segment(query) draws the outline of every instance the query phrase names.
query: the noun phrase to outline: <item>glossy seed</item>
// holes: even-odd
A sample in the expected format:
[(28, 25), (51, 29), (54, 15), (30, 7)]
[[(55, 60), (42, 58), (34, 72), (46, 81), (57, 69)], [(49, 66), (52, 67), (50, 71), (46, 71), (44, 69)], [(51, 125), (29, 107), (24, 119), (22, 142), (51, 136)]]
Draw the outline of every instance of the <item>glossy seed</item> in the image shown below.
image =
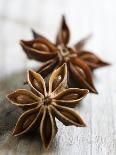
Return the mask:
[(62, 99), (65, 100), (74, 100), (78, 99), (79, 95), (77, 94), (68, 94), (67, 96), (63, 96)]
[(56, 89), (61, 82), (62, 80), (62, 76), (60, 74), (58, 77), (54, 79), (53, 86), (52, 85), (53, 90)]
[(34, 78), (33, 83), (34, 87), (40, 92), (43, 93), (43, 91), (42, 84), (38, 82), (40, 81), (37, 82)]
[(60, 111), (64, 116), (68, 118), (72, 121), (76, 122), (77, 121), (74, 115), (72, 115), (74, 114), (69, 111), (67, 112), (68, 111), (64, 111), (60, 109)]
[(28, 104), (34, 102), (34, 99), (29, 97), (30, 96), (23, 95), (19, 95), (17, 98), (17, 103), (22, 104)]
[(23, 123), (23, 129), (24, 129), (28, 128), (31, 123), (33, 122), (34, 118), (36, 118), (36, 114), (32, 114), (34, 115), (29, 116), (27, 120)]
[(67, 38), (67, 34), (65, 30), (64, 32), (63, 30), (62, 35), (64, 39)]
[(49, 48), (45, 45), (41, 43), (34, 43), (33, 45), (33, 49), (34, 48), (41, 51), (45, 51), (49, 52)]
[(76, 69), (83, 78), (86, 79), (86, 76), (83, 70), (79, 67), (75, 66)]
[(88, 55), (90, 54), (86, 55), (85, 55), (81, 57), (83, 60), (86, 60), (90, 62), (97, 63), (98, 62), (97, 58), (93, 55)]

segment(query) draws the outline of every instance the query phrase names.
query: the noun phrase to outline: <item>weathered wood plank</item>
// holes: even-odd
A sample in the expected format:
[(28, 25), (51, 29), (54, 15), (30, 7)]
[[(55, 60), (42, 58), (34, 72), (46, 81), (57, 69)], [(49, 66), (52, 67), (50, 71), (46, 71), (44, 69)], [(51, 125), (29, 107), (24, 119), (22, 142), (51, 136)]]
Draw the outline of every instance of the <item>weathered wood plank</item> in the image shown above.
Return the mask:
[[(4, 155), (8, 154), (13, 155), (24, 155), (49, 154), (64, 155), (62, 154), (85, 155), (115, 155), (116, 153), (116, 104), (116, 64), (115, 62), (116, 58), (116, 47), (115, 43), (116, 39), (116, 21), (115, 16), (116, 12), (115, 8), (116, 4), (115, 0), (108, 1), (104, 0), (99, 0), (95, 1), (91, 0), (86, 1), (80, 0), (77, 1), (71, 0), (64, 1), (60, 0), (56, 1), (52, 0), (41, 1), (41, 0), (36, 1), (30, 0), (0, 0), (0, 104), (0, 155)], [(68, 20), (68, 24), (70, 25), (72, 34), (71, 43), (82, 37), (91, 33), (93, 33), (93, 37), (90, 43), (88, 43), (87, 48), (94, 51), (106, 59), (110, 61), (113, 65), (104, 69), (95, 72), (95, 84), (101, 94), (97, 95), (88, 95), (87, 99), (85, 99), (83, 103), (77, 107), (77, 111), (79, 111), (87, 123), (87, 128), (65, 127), (60, 123), (58, 122), (59, 131), (53, 144), (49, 151), (45, 153), (42, 148), (38, 135), (29, 136), (29, 135), (19, 138), (14, 138), (10, 132), (21, 110), (17, 110), (5, 101), (5, 95), (12, 90), (23, 87), (22, 83), (25, 76), (23, 69), (32, 67), (39, 63), (32, 61), (28, 61), (18, 44), (19, 39), (26, 39), (31, 38), (30, 27), (34, 27), (38, 31), (49, 37), (53, 41), (62, 14), (66, 14)]]

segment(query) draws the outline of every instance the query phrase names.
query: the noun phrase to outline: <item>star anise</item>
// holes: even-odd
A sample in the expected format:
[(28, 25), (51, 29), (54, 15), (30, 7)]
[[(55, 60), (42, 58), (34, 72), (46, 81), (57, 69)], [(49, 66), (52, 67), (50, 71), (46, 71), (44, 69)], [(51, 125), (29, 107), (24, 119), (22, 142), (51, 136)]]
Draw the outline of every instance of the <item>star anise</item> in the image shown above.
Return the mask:
[(64, 64), (53, 72), (50, 78), (49, 83), (49, 87), (50, 88), (46, 89), (45, 82), (41, 75), (32, 70), (28, 71), (27, 76), (27, 80), (31, 90), (21, 89), (19, 89), (12, 93), (7, 96), (7, 97), (11, 103), (25, 110), (19, 118), (14, 129), (13, 134), (14, 135), (16, 136), (21, 135), (29, 131), (33, 128), (35, 127), (40, 134), (41, 138), (44, 148), (48, 148), (53, 140), (57, 132), (57, 127), (55, 119), (56, 118), (61, 121), (64, 125), (74, 125), (78, 127), (82, 127), (86, 126), (79, 114), (75, 112), (75, 111), (71, 109), (74, 107), (87, 95), (88, 91), (87, 89), (69, 88), (67, 88), (67, 68), (66, 64)]
[(69, 84), (74, 83), (73, 87), (75, 87), (86, 88), (90, 90), (90, 92), (97, 93), (97, 92), (93, 83), (92, 77), (91, 73), (93, 69), (104, 66), (108, 65), (109, 64), (103, 61), (98, 57), (94, 54), (90, 52), (83, 49), (84, 45), (88, 38), (83, 39), (76, 44), (73, 48), (69, 47), (68, 44), (70, 37), (70, 32), (64, 16), (63, 15), (61, 25), (56, 39), (56, 43), (54, 44), (43, 36), (37, 33), (33, 30), (32, 31), (34, 38), (33, 40), (29, 41), (23, 41), (23, 39), (20, 43), (25, 52), (29, 59), (34, 59), (38, 61), (44, 62), (44, 64), (40, 67), (38, 71), (41, 75), (45, 76), (47, 75), (55, 69), (53, 68), (57, 68), (60, 66), (65, 62), (67, 64), (69, 75)]

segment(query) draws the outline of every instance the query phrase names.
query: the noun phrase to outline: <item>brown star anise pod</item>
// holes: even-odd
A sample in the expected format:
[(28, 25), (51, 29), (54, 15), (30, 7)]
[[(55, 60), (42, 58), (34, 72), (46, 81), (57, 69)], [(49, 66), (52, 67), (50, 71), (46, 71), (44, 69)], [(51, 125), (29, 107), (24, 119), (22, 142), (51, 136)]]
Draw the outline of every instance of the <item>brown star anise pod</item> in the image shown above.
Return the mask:
[(76, 44), (73, 48), (69, 47), (68, 44), (70, 37), (70, 32), (65, 19), (63, 15), (61, 25), (56, 39), (56, 43), (54, 44), (43, 36), (38, 34), (33, 30), (32, 30), (34, 38), (34, 40), (28, 41), (23, 41), (23, 39), (20, 43), (25, 52), (29, 59), (34, 59), (38, 61), (44, 62), (44, 64), (40, 67), (38, 71), (41, 75), (45, 76), (47, 75), (56, 68), (60, 66), (65, 62), (67, 64), (69, 75), (69, 84), (74, 83), (73, 86), (74, 87), (86, 88), (90, 90), (90, 92), (97, 93), (97, 92), (94, 86), (91, 73), (93, 69), (104, 66), (108, 65), (109, 64), (103, 61), (98, 57), (94, 54), (90, 52), (83, 49), (84, 45), (88, 38), (83, 39)]
[(53, 140), (57, 132), (57, 127), (55, 119), (56, 118), (61, 121), (64, 125), (74, 125), (78, 127), (82, 127), (86, 126), (79, 114), (75, 112), (75, 111), (71, 109), (76, 106), (77, 102), (78, 103), (87, 95), (88, 91), (87, 89), (69, 88), (67, 88), (67, 68), (66, 64), (64, 64), (53, 72), (50, 78), (49, 82), (49, 86), (48, 90), (46, 89), (45, 82), (41, 75), (31, 70), (27, 73), (27, 80), (29, 85), (31, 89), (31, 91), (24, 89), (19, 89), (12, 93), (7, 96), (7, 97), (11, 103), (23, 109), (25, 111), (24, 112), (19, 118), (14, 129), (13, 134), (14, 135), (16, 136), (21, 135), (27, 132), (31, 129), (35, 127), (37, 127), (34, 129), (37, 129), (40, 134), (41, 138), (44, 148), (48, 148)]

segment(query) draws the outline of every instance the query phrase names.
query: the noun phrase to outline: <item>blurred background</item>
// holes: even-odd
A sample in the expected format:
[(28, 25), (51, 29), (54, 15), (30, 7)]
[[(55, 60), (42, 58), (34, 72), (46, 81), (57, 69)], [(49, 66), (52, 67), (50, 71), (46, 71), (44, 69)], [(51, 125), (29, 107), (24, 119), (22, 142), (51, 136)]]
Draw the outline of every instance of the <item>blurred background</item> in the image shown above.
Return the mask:
[(87, 49), (93, 51), (102, 57), (110, 62), (112, 62), (116, 57), (110, 57), (111, 53), (115, 53), (116, 49), (115, 43), (116, 37), (116, 30), (115, 32), (116, 26), (116, 4), (115, 0), (0, 0), (0, 71), (2, 75), (11, 73), (13, 71), (22, 70), (22, 68), (32, 67), (36, 63), (33, 61), (28, 61), (19, 44), (20, 39), (31, 39), (32, 37), (30, 29), (33, 28), (38, 32), (44, 35), (53, 41), (54, 41), (61, 19), (61, 15), (65, 15), (71, 31), (71, 40), (70, 44), (74, 44), (76, 42), (80, 39), (88, 35), (89, 34), (93, 34), (93, 36), (90, 40), (87, 45)]
[[(44, 35), (54, 42), (61, 20), (63, 13), (66, 17), (67, 22), (71, 31), (71, 36), (70, 45), (73, 45), (74, 43), (92, 33), (92, 38), (87, 42), (86, 48), (112, 64), (111, 66), (96, 70), (94, 80), (95, 85), (99, 93), (99, 95), (90, 94), (77, 109), (87, 124), (87, 128), (65, 127), (61, 124), (57, 124), (60, 129), (57, 135), (53, 149), (50, 150), (50, 154), (65, 155), (78, 155), (116, 155), (116, 0), (0, 0), (0, 82), (0, 98), (1, 104), (6, 106), (5, 111), (9, 109), (2, 101), (8, 92), (18, 88), (22, 88), (24, 80), (21, 73), (28, 68), (32, 68), (39, 63), (32, 60), (28, 60), (25, 54), (19, 45), (19, 41), (22, 39), (27, 40), (32, 39), (31, 28)], [(5, 136), (1, 134), (0, 140), (0, 155), (11, 154), (17, 155), (28, 154), (33, 155), (34, 148), (38, 152), (38, 148), (41, 149), (35, 141), (30, 144), (26, 138), (16, 142), (8, 132)], [(0, 119), (2, 123), (1, 133), (4, 129), (4, 118), (5, 112), (1, 112)], [(1, 149), (5, 150), (4, 154)], [(8, 120), (6, 124), (7, 127)]]

